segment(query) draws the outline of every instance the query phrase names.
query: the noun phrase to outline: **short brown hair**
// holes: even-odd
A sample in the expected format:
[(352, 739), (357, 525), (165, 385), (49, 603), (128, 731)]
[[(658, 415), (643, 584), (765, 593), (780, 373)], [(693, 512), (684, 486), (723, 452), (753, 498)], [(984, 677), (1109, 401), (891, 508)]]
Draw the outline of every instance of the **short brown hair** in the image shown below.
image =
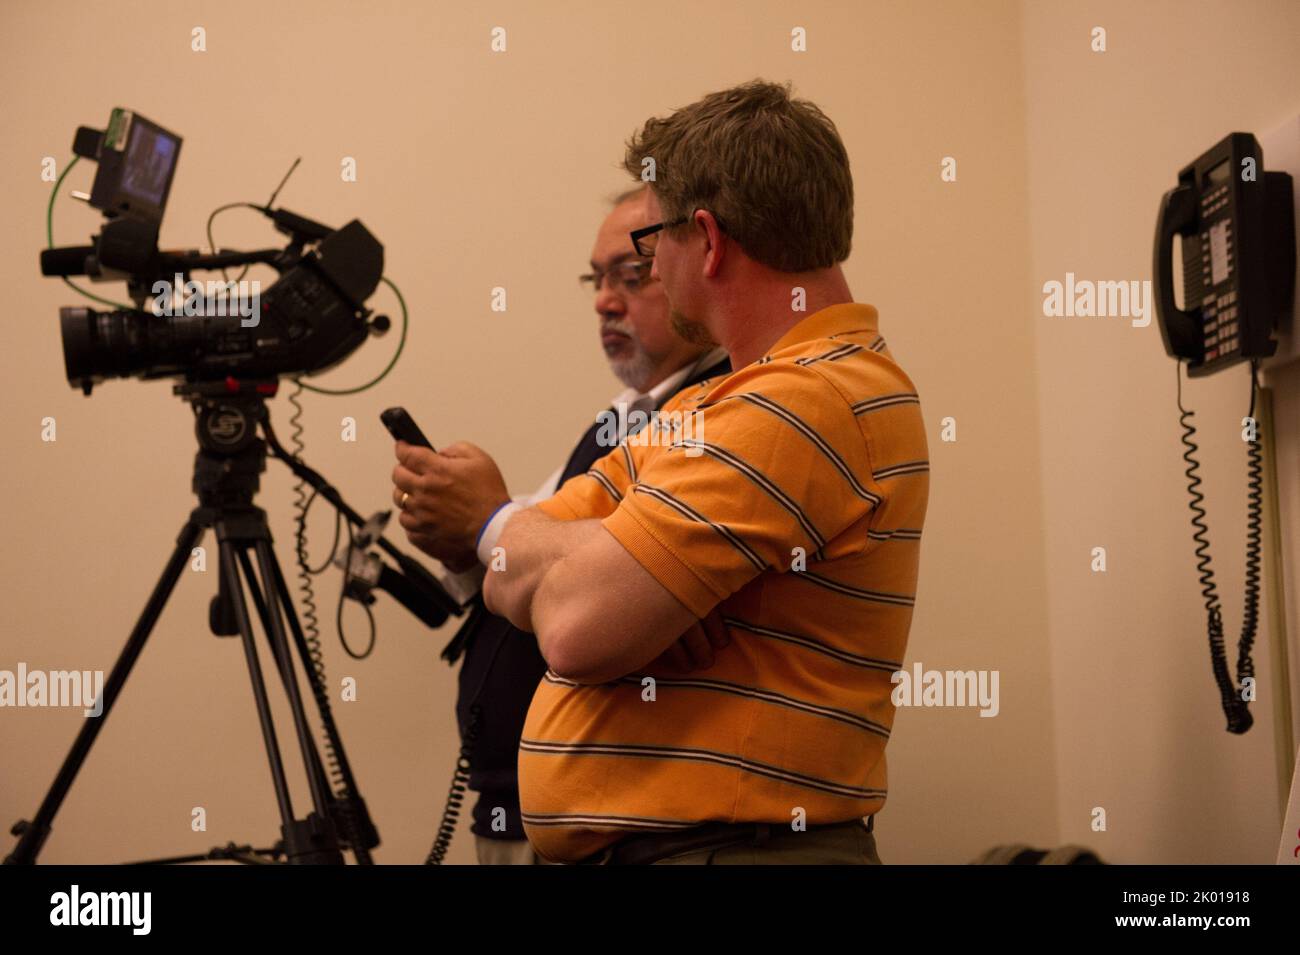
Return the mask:
[(830, 267), (848, 258), (852, 240), (853, 188), (848, 157), (835, 125), (813, 102), (792, 98), (790, 86), (756, 80), (707, 96), (662, 118), (650, 118), (628, 142), (623, 166), (635, 178), (642, 178), (645, 157), (654, 158), (654, 180), (649, 182), (668, 222), (702, 208), (714, 213), (730, 237), (754, 260), (780, 271), (799, 272)]
[(616, 208), (624, 203), (643, 196), (649, 184), (647, 183), (642, 183), (634, 187), (614, 195), (609, 201), (611, 207)]

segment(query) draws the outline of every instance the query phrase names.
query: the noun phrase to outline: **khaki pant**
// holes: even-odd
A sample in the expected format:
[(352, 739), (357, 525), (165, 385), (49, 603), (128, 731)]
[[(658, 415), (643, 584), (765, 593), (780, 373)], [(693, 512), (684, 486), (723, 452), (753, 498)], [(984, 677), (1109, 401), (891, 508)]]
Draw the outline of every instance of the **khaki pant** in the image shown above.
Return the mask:
[[(671, 856), (654, 863), (660, 865), (726, 865), (881, 864), (873, 834), (863, 826), (825, 830), (815, 829), (800, 832), (774, 825), (765, 844), (756, 846), (746, 843), (719, 848), (690, 851)], [(479, 865), (524, 865), (545, 864), (526, 840), (497, 840), (474, 836)]]
[(526, 840), (507, 840), (491, 839), (475, 835), (476, 852), (479, 865), (525, 865), (540, 864), (542, 861)]
[(873, 832), (868, 832), (865, 825), (844, 828), (795, 831), (786, 826), (773, 826), (768, 839), (764, 844), (756, 846), (748, 842), (720, 848), (689, 851), (660, 860), (653, 864), (702, 865), (804, 865), (808, 864), (847, 865), (881, 864)]

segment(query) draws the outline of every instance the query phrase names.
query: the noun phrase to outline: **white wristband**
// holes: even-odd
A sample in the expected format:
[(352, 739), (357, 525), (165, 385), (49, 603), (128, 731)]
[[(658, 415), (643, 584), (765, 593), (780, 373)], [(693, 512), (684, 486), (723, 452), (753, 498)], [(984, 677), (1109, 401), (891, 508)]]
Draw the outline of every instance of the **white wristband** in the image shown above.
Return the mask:
[(490, 518), (480, 533), (479, 539), (476, 545), (476, 551), (479, 561), (486, 567), (490, 566), (496, 545), (507, 524), (514, 514), (524, 509), (523, 505), (512, 501), (501, 506)]

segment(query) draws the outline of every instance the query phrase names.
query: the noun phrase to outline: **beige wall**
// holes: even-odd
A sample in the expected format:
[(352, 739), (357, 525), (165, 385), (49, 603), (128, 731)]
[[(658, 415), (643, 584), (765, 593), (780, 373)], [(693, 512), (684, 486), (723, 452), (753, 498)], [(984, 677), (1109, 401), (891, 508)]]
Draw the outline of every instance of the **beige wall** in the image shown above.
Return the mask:
[[(329, 223), (360, 217), (386, 246), (387, 270), (412, 304), (412, 331), (402, 363), (380, 387), (350, 398), (307, 397), (307, 457), (363, 512), (388, 506), (391, 447), (376, 419), (382, 407), (405, 403), (435, 443), (468, 438), (495, 453), (518, 491), (542, 481), (616, 386), (599, 353), (590, 301), (577, 286), (607, 196), (624, 186), (620, 144), (642, 119), (752, 76), (789, 80), (837, 121), (855, 166), (857, 241), (846, 271), (858, 299), (876, 304), (892, 350), (918, 385), (932, 438), (932, 493), (909, 665), (1001, 671), (1001, 715), (983, 720), (972, 710), (901, 710), (890, 747), (891, 798), (876, 832), (886, 862), (964, 862), (997, 843), (1085, 841), (1124, 861), (1248, 861), (1266, 848), (1268, 801), (1249, 784), (1267, 740), (1219, 738), (1193, 599), (1167, 364), (1150, 330), (1046, 329), (1034, 293), (1046, 274), (1144, 275), (1154, 201), (1180, 164), (1226, 130), (1281, 117), (1281, 97), (1233, 109), (1234, 84), (1202, 83), (1211, 113), (1182, 108), (1168, 71), (1203, 33), (1159, 34), (1160, 13), (1107, 12), (1114, 53), (1085, 60), (1087, 17), (1036, 4), (737, 4), (711, 8), (668, 2), (651, 19), (637, 6), (495, 4), (489, 14), (386, 3), (364, 13), (342, 3), (185, 7), (7, 4), (0, 15), (0, 86), (6, 89), (0, 175), (11, 225), (0, 237), (9, 302), (3, 483), (5, 523), (0, 668), (109, 668), (191, 506), (192, 418), (164, 383), (110, 382), (88, 400), (64, 383), (56, 309), (78, 297), (35, 271), (49, 186), (38, 177), (43, 155), (64, 161), (76, 125), (102, 125), (113, 105), (129, 106), (186, 137), (163, 244), (199, 245), (208, 210), (229, 200), (263, 201), (295, 156), (305, 157), (280, 203)], [(270, 843), (278, 822), (240, 649), (205, 630), (213, 573), (185, 576), (57, 823), (45, 862), (108, 861), (204, 849), (231, 840)], [(381, 597), (375, 655), (358, 664), (340, 651), (332, 621), (338, 575), (317, 578), (331, 684), (355, 676), (360, 699), (336, 707), (352, 762), (384, 840), (379, 862), (419, 862), (429, 847), (455, 755), (454, 676), (437, 658), (451, 628), (434, 634)], [(0, 823), (31, 815), (82, 720), (70, 710), (0, 710)], [(1245, 26), (1229, 65), (1264, 72), (1263, 91), (1280, 91), (1284, 56), (1279, 3)], [(261, 492), (286, 569), (292, 570), (291, 481), (273, 462)], [(220, 243), (256, 247), (276, 238), (255, 215), (235, 211), (217, 222)], [(387, 361), (393, 339), (370, 344), (324, 382), (337, 387), (365, 380)], [(56, 212), (56, 240), (83, 243), (99, 217), (65, 200)], [(1144, 687), (1141, 735), (1097, 712)], [(1086, 574), (1086, 547), (1110, 543), (1113, 569), (1103, 582)], [(1116, 806), (1110, 834), (1088, 834), (1083, 806)], [(330, 536), (323, 506), (311, 521), (315, 556)], [(489, 53), (489, 29), (507, 27), (508, 53)], [(959, 159), (958, 182), (939, 182), (941, 157)], [(207, 28), (208, 53), (190, 52), (191, 27)], [(791, 27), (807, 28), (808, 53), (790, 52)], [(508, 288), (508, 312), (488, 309), (493, 286)], [(344, 415), (361, 425), (355, 444), (338, 440)], [(58, 419), (58, 442), (39, 441), (42, 417)], [(340, 181), (341, 157), (357, 158), (358, 182)], [(958, 442), (938, 440), (939, 421), (956, 417)], [(207, 808), (208, 832), (190, 832), (192, 807)], [(472, 861), (472, 845), (462, 835), (451, 861)], [(348, 614), (353, 644), (364, 640), (364, 618)], [(1149, 475), (1145, 497), (1132, 494), (1132, 474)], [(289, 410), (282, 398), (273, 407), (283, 435)], [(71, 185), (86, 189), (91, 170), (78, 167)], [(1134, 413), (1133, 394), (1149, 399), (1150, 414)]]
[[(1274, 861), (1279, 833), (1271, 709), (1281, 688), (1271, 667), (1267, 621), (1262, 622), (1254, 658), (1261, 687), (1255, 727), (1243, 737), (1227, 735), (1210, 668), (1204, 613), (1197, 585), (1172, 361), (1165, 357), (1157, 323), (1136, 329), (1127, 320), (1041, 317), (1041, 283), (1073, 271), (1081, 279), (1150, 279), (1154, 219), (1161, 194), (1176, 183), (1177, 171), (1232, 130), (1266, 133), (1300, 109), (1295, 80), (1300, 8), (1290, 3), (1097, 3), (1071, 8), (1025, 2), (1023, 30), (1029, 159), (1030, 311), (1037, 309), (1034, 358), (1047, 521), (1043, 529), (1050, 612), (1051, 677), (1062, 841), (1087, 841), (1118, 862), (1255, 863)], [(1184, 385), (1184, 406), (1194, 410), (1210, 533), (1232, 662), (1240, 629), (1245, 538), (1246, 454), (1238, 435), (1250, 398), (1247, 371), (1243, 367)], [(1087, 38), (1095, 25), (1108, 30), (1108, 52), (1092, 54)], [(1108, 571), (1096, 575), (1089, 570), (1091, 549), (1107, 547)], [(1107, 810), (1107, 832), (1089, 829), (1094, 806)], [(1295, 433), (1293, 407), (1277, 427)]]

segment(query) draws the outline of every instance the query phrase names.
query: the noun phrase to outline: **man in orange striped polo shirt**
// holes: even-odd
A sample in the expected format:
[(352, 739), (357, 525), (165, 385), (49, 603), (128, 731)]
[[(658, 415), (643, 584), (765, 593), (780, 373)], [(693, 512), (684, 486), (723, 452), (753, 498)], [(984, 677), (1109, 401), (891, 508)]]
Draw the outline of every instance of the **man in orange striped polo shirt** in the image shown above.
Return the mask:
[[(916, 388), (888, 351), (873, 306), (854, 303), (840, 265), (851, 248), (853, 193), (848, 157), (833, 123), (812, 103), (791, 98), (788, 87), (755, 82), (708, 96), (664, 118), (650, 119), (628, 145), (625, 167), (637, 177), (654, 162), (646, 228), (631, 235), (640, 255), (652, 255), (679, 333), (690, 341), (722, 344), (736, 372), (685, 390), (663, 407), (658, 420), (537, 506), (510, 514), (498, 538), (481, 541), (487, 606), (536, 634), (549, 667), (528, 713), (518, 760), (522, 815), (529, 839), (545, 858), (568, 862), (878, 862), (871, 822), (886, 798), (885, 748), (894, 718), (890, 675), (902, 666), (916, 592), (920, 541), (928, 494), (928, 452)], [(680, 670), (663, 652), (683, 636), (723, 644), (706, 670)]]

